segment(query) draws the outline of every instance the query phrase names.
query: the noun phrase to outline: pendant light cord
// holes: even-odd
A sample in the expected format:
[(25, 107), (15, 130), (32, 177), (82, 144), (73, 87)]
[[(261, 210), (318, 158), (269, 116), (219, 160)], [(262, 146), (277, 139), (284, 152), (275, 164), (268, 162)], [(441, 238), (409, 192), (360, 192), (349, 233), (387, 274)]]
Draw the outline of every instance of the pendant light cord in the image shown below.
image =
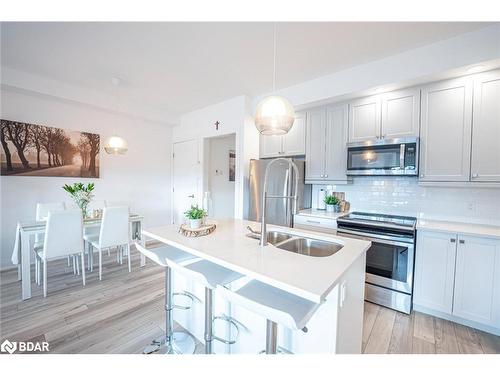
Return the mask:
[(276, 53), (277, 45), (276, 41), (277, 31), (277, 26), (275, 21), (273, 28), (273, 94), (276, 90)]

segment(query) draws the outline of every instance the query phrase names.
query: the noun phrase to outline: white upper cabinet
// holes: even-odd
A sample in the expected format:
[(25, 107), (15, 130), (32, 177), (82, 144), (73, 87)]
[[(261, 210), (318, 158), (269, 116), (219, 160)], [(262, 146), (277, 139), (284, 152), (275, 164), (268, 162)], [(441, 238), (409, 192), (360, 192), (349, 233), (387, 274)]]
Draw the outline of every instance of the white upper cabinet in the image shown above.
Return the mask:
[(348, 108), (347, 104), (341, 104), (312, 110), (307, 113), (306, 148), (306, 170), (305, 179), (307, 183), (327, 183), (331, 182), (340, 183), (346, 183), (348, 179), (346, 175), (346, 150), (348, 119)]
[(379, 139), (381, 130), (380, 126), (381, 122), (381, 101), (379, 96), (372, 96), (370, 97), (362, 98), (351, 102), (349, 106), (349, 142), (354, 142)]
[(264, 135), (260, 134), (260, 158), (272, 157), (276, 157), (281, 156), (282, 150), (282, 136), (278, 135)]
[(381, 134), (381, 138), (394, 138), (415, 136), (419, 137), (420, 101), (420, 88), (414, 89), (401, 90), (387, 93), (382, 95), (381, 103), (382, 107)]
[(296, 117), (293, 125), (291, 129), (287, 134), (283, 136), (283, 156), (305, 155), (306, 123), (306, 112), (296, 113)]
[(326, 144), (325, 140), (326, 132), (326, 113), (325, 109), (309, 110), (307, 114), (306, 139), (306, 152), (305, 165), (306, 171), (305, 176), (305, 180), (323, 180), (325, 173)]
[(413, 136), (418, 137), (419, 133), (420, 103), (420, 88), (412, 88), (410, 89), (400, 90), (355, 100), (350, 103), (349, 124), (349, 142), (367, 141), (388, 138), (395, 138)]
[(434, 310), (449, 314), (452, 314), (456, 248), (456, 244), (457, 238), (456, 234), (426, 231), (417, 231), (417, 243), (415, 267), (414, 303)]
[(500, 71), (495, 71), (476, 76), (474, 80), (473, 130), (472, 131), (472, 152), (471, 181), (500, 182)]
[(306, 121), (306, 112), (301, 112), (296, 114), (296, 118), (291, 129), (287, 134), (279, 136), (260, 135), (260, 157), (263, 158), (278, 157), (302, 155), (305, 155)]
[(472, 81), (471, 77), (467, 77), (437, 83), (426, 86), (422, 89), (422, 101), (420, 143), (420, 181), (469, 181), (470, 165), (472, 106)]
[(326, 125), (326, 153), (324, 178), (328, 180), (338, 181), (347, 179), (346, 171), (347, 159), (346, 161), (347, 155), (346, 145), (348, 137), (348, 104), (333, 106), (327, 108)]
[(500, 328), (500, 241), (495, 239), (459, 235), (457, 248), (456, 271), (453, 310), (453, 315), (494, 327)]

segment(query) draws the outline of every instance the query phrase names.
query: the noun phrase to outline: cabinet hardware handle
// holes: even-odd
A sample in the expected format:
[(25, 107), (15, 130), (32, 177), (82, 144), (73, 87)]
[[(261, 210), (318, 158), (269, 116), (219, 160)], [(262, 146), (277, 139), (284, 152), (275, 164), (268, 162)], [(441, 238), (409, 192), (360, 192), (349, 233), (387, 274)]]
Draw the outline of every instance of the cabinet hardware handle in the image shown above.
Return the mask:
[(453, 238), (451, 238), (450, 241), (451, 243), (455, 243), (457, 241)]
[(329, 176), (327, 174), (323, 176), (326, 178)]
[(420, 177), (423, 178), (424, 176), (424, 174), (421, 174)]
[(190, 198), (194, 198), (194, 194), (190, 195), (187, 196)]
[(474, 173), (473, 175), (472, 173), (472, 178), (477, 178), (478, 176), (478, 174)]
[(465, 242), (465, 240), (461, 239), (459, 241), (460, 244), (464, 244)]
[(318, 221), (306, 220), (306, 222), (316, 224), (320, 224), (320, 222)]

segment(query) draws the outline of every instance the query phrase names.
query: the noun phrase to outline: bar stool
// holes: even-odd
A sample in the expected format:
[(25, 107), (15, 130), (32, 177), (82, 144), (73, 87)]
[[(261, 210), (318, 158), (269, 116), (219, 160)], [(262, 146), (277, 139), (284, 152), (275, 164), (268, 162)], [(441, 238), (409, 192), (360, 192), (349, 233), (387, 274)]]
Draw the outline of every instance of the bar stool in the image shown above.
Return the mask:
[(144, 349), (143, 354), (149, 354), (158, 351), (165, 354), (192, 354), (195, 350), (195, 341), (188, 333), (173, 331), (173, 308), (190, 309), (190, 306), (183, 306), (175, 305), (172, 298), (177, 295), (183, 295), (188, 297), (193, 300), (194, 296), (187, 292), (177, 293), (173, 293), (172, 282), (172, 264), (179, 268), (181, 264), (185, 264), (198, 258), (188, 253), (166, 245), (160, 247), (148, 249), (137, 243), (135, 245), (138, 251), (165, 269), (165, 310), (166, 328), (165, 335), (156, 339)]
[(214, 292), (217, 287), (222, 286), (227, 290), (226, 286), (235, 281), (245, 276), (221, 266), (206, 260), (200, 260), (200, 261), (190, 264), (184, 266), (179, 264), (176, 265), (172, 264), (172, 268), (194, 281), (204, 286), (205, 290), (205, 330), (204, 334), (205, 348), (205, 354), (213, 354), (213, 340), (217, 340), (226, 344), (234, 344), (236, 340), (225, 339), (214, 335), (213, 330), (213, 324), (214, 320), (225, 320), (234, 326), (237, 332), (239, 329), (237, 322), (232, 318), (224, 316), (214, 316), (214, 308), (213, 304), (214, 296)]
[(277, 338), (277, 332), (278, 324), (293, 330), (300, 330), (307, 332), (306, 325), (320, 305), (277, 288), (268, 285), (256, 280), (253, 280), (248, 283), (236, 291), (232, 291), (226, 288), (219, 286), (217, 288), (221, 295), (230, 302), (237, 304), (249, 310), (266, 318), (266, 354), (276, 354), (278, 351)]

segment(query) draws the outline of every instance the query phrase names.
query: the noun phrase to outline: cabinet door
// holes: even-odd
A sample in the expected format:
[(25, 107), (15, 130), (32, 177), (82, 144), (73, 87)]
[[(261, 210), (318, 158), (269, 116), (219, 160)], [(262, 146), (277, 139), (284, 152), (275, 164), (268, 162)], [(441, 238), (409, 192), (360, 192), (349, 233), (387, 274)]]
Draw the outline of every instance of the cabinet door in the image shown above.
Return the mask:
[(356, 100), (350, 103), (349, 122), (349, 142), (372, 140), (378, 139), (380, 135), (381, 113), (381, 103), (379, 95)]
[(334, 181), (347, 180), (346, 171), (346, 154), (347, 156), (346, 146), (348, 134), (348, 104), (345, 105), (335, 106), (327, 108), (326, 137), (326, 149), (325, 172), (325, 179), (327, 180)]
[(473, 126), (472, 137), (472, 154), (471, 177), (471, 181), (487, 181), (500, 182), (500, 70), (475, 77), (474, 84)]
[(452, 312), (455, 262), (456, 252), (456, 243), (457, 239), (455, 234), (426, 231), (417, 231), (417, 242), (415, 270), (414, 303), (431, 309), (449, 314), (453, 313)]
[(391, 92), (382, 95), (382, 105), (381, 138), (392, 137), (398, 137), (419, 136), (420, 101), (420, 89), (410, 89)]
[(306, 169), (305, 180), (323, 180), (325, 172), (325, 158), (326, 144), (325, 140), (326, 128), (326, 109), (318, 109), (318, 110), (307, 111), (306, 142)]
[(457, 250), (455, 288), (453, 314), (465, 319), (471, 320), (491, 326), (500, 327), (500, 241), (495, 239), (483, 238), (472, 236), (464, 236), (460, 235)]
[(296, 117), (293, 125), (291, 129), (287, 134), (283, 136), (283, 156), (305, 155), (306, 133), (306, 112), (296, 113)]
[(468, 181), (470, 170), (471, 124), (472, 100), (472, 82), (470, 78), (464, 78), (437, 83), (427, 86), (422, 91), (421, 135), (420, 142), (420, 181)]
[(283, 149), (282, 142), (283, 136), (279, 135), (264, 135), (260, 134), (260, 157), (262, 158), (273, 157), (277, 157), (282, 155)]

